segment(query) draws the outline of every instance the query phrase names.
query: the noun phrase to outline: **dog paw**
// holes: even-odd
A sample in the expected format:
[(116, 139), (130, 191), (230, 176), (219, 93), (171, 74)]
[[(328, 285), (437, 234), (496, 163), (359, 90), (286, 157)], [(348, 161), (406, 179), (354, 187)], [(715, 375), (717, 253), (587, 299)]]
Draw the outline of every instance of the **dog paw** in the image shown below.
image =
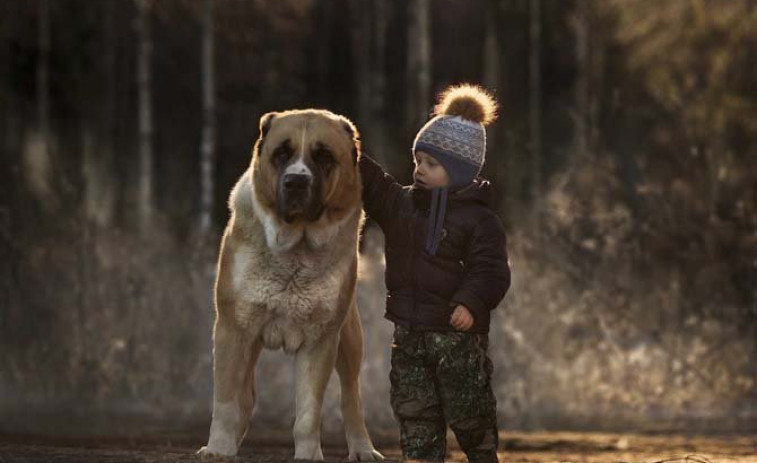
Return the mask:
[(348, 459), (351, 461), (384, 461), (384, 456), (380, 453), (374, 449), (367, 449), (365, 450), (356, 451), (350, 453)]
[(305, 445), (301, 444), (294, 447), (296, 447), (294, 459), (299, 460), (316, 460), (321, 461), (324, 459), (322, 451), (320, 444), (315, 444)]
[(236, 449), (225, 449), (212, 446), (208, 445), (200, 448), (195, 454), (201, 457), (235, 457), (237, 452)]

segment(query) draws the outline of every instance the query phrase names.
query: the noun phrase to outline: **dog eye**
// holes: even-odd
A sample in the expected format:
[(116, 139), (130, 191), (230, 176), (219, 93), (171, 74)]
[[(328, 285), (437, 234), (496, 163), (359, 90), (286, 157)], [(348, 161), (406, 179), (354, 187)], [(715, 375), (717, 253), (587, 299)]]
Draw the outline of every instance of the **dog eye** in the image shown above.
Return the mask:
[(319, 148), (314, 151), (312, 156), (315, 163), (321, 167), (327, 169), (333, 165), (335, 161), (332, 153), (328, 149), (324, 148)]
[(291, 155), (291, 151), (288, 147), (283, 145), (278, 147), (273, 151), (272, 156), (272, 161), (277, 164), (284, 164), (288, 160)]

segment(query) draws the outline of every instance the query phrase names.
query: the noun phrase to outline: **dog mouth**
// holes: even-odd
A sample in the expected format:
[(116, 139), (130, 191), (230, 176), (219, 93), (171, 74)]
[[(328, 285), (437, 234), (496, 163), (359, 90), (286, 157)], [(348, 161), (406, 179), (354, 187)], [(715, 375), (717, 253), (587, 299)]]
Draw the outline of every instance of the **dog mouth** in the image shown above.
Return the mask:
[(279, 212), (280, 218), (281, 216), (286, 223), (291, 223), (301, 217), (310, 222), (314, 222), (319, 220), (325, 208), (322, 204), (314, 205), (315, 201), (306, 202), (294, 201), (284, 204), (283, 208)]
[(301, 185), (291, 186), (287, 186), (284, 182), (280, 182), (277, 194), (277, 214), (287, 223), (291, 223), (299, 218), (303, 218), (308, 221), (314, 221), (318, 220), (323, 212), (324, 207), (321, 203), (318, 192), (318, 186), (314, 184), (305, 186)]
[(310, 205), (310, 195), (306, 192), (300, 192), (294, 193), (285, 191), (278, 195), (279, 201), (277, 201), (279, 215), (283, 218), (285, 222), (290, 223), (294, 221), (297, 217), (305, 214)]
[(284, 221), (288, 223), (292, 223), (296, 218), (304, 213), (304, 207), (300, 204), (289, 204), (286, 208), (282, 215)]

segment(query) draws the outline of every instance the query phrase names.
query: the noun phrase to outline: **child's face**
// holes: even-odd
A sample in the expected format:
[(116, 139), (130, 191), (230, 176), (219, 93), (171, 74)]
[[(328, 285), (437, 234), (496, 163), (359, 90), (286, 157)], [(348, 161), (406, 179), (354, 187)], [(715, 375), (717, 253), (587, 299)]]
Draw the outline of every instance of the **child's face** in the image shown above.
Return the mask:
[(414, 184), (419, 187), (426, 189), (432, 189), (436, 187), (443, 187), (449, 185), (449, 177), (444, 167), (431, 155), (421, 150), (416, 150), (414, 158), (415, 168), (413, 174)]

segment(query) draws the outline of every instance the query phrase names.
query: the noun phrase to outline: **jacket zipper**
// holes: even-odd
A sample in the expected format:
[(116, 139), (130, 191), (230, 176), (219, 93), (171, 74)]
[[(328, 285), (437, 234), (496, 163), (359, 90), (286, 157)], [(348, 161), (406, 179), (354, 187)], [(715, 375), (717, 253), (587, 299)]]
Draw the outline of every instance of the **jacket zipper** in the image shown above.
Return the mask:
[(416, 325), (419, 323), (419, 318), (417, 306), (417, 299), (418, 295), (417, 286), (417, 276), (416, 278), (418, 263), (418, 259), (419, 253), (416, 245), (414, 250), (412, 270), (413, 299), (413, 320)]
[[(416, 242), (413, 248), (412, 276), (413, 296), (413, 320), (416, 325), (420, 324), (420, 317), (418, 312), (417, 303), (418, 293), (417, 282), (418, 264), (421, 252), (420, 250), (424, 243), (423, 239), (419, 239), (417, 231), (413, 230), (415, 234), (414, 238)], [(418, 214), (416, 210), (416, 215), (420, 219), (422, 219), (422, 214)], [(421, 228), (421, 238), (425, 235)]]

